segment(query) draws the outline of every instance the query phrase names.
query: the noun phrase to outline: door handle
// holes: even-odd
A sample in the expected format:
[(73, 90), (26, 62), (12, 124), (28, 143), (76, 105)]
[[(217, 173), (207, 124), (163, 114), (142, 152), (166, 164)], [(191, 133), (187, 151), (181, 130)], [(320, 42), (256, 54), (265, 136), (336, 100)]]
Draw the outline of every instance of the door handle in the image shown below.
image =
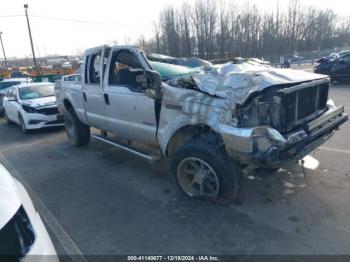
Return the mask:
[(108, 94), (104, 94), (104, 99), (106, 104), (109, 105), (110, 105), (109, 97)]
[(82, 93), (84, 101), (87, 102), (87, 100), (86, 93), (84, 91), (83, 94)]

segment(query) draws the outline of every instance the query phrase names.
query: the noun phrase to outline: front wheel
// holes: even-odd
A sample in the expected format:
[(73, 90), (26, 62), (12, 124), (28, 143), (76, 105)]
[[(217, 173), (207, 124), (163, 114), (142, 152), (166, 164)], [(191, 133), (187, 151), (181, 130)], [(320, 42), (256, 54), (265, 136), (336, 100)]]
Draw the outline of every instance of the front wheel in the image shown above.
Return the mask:
[(8, 116), (6, 111), (4, 109), (3, 111), (3, 116), (4, 114), (5, 121), (7, 124), (11, 124), (11, 121)]
[(28, 129), (27, 128), (24, 120), (23, 119), (23, 118), (20, 114), (19, 118), (20, 124), (21, 129), (24, 134), (28, 134), (30, 130)]
[(185, 194), (191, 197), (217, 201), (217, 202), (234, 200), (238, 194), (239, 180), (241, 173), (238, 165), (228, 158), (223, 148), (216, 143), (211, 141), (206, 137), (194, 139), (179, 149), (175, 154), (172, 160), (171, 169), (179, 187)]
[(66, 111), (64, 115), (66, 133), (69, 140), (74, 146), (82, 146), (88, 144), (90, 140), (90, 128), (79, 120), (74, 111)]

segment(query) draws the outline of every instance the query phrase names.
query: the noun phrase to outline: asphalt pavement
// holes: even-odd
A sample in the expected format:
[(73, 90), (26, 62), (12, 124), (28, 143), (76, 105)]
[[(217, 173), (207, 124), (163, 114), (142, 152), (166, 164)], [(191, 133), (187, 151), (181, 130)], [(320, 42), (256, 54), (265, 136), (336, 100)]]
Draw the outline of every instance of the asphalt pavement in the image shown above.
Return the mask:
[[(0, 156), (26, 186), (47, 226), (57, 249), (60, 254), (68, 253), (81, 255), (132, 254), (148, 254), (152, 255), (169, 254), (286, 254), (350, 254), (350, 125), (348, 121), (326, 144), (310, 155), (320, 162), (316, 170), (302, 169), (300, 165), (291, 165), (273, 174), (247, 172), (242, 181), (239, 197), (236, 202), (226, 206), (190, 199), (177, 191), (169, 172), (168, 163), (164, 162), (153, 165), (128, 153), (94, 140), (86, 147), (76, 148), (69, 144), (62, 128), (37, 131), (27, 135), (22, 134), (20, 128), (14, 125), (6, 125), (3, 119), (0, 119)], [(336, 103), (345, 105), (346, 112), (350, 114), (350, 85), (336, 85), (331, 88), (330, 94)]]

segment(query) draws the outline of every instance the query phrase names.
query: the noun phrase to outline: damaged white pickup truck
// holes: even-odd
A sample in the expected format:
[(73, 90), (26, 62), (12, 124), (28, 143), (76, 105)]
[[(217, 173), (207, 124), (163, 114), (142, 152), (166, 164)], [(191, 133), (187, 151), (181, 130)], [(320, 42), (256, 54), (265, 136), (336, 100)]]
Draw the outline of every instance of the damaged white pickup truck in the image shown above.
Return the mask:
[[(57, 82), (55, 86), (58, 108), (64, 114), (66, 130), (69, 139), (75, 146), (87, 145), (91, 137), (126, 150), (152, 161), (163, 158), (171, 158), (171, 170), (180, 188), (189, 196), (215, 200), (232, 199), (236, 196), (242, 166), (251, 165), (276, 168), (288, 161), (297, 161), (326, 141), (348, 118), (342, 106), (336, 107), (332, 101), (328, 99), (329, 81), (327, 76), (288, 69), (278, 69), (248, 61), (237, 64), (231, 63), (215, 66), (207, 65), (203, 67), (193, 68), (156, 61), (151, 61), (139, 48), (128, 46), (102, 46), (85, 51), (82, 73), (82, 83)], [(100, 134), (90, 134), (90, 127), (101, 129)]]

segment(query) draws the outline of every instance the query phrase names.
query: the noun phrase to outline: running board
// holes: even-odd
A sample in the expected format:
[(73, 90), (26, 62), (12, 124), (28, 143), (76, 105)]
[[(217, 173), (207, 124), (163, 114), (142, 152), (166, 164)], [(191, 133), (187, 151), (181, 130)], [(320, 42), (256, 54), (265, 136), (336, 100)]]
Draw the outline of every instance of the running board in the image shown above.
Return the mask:
[(93, 134), (92, 136), (93, 138), (111, 145), (124, 150), (142, 158), (154, 163), (160, 160), (161, 158), (160, 156), (147, 154), (139, 151), (126, 145), (111, 140), (105, 137), (103, 137), (96, 135)]

